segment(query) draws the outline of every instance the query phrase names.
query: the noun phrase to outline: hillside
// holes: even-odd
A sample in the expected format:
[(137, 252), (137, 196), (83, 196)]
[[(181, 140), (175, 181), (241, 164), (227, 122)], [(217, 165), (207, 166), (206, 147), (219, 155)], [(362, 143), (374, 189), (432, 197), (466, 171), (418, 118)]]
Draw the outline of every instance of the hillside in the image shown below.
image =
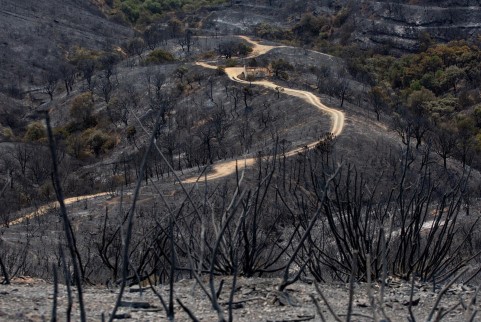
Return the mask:
[(52, 1), (2, 0), (0, 8), (0, 48), (1, 52), (0, 63), (3, 72), (0, 78), (0, 91), (21, 97), (32, 90), (38, 89), (42, 84), (44, 76), (48, 71), (66, 60), (76, 47), (82, 47), (94, 50), (113, 50), (112, 46), (118, 45), (134, 34), (130, 28), (108, 20), (96, 5), (87, 0), (78, 1), (72, 0), (63, 1), (61, 6)]
[(426, 45), (425, 41), (429, 41), (428, 37), (434, 42), (448, 42), (452, 40), (475, 39), (481, 34), (481, 9), (479, 1), (410, 1), (410, 4), (388, 1), (363, 1), (359, 6), (360, 13), (355, 20), (354, 39), (368, 45), (381, 45), (392, 48), (402, 50), (415, 51)]
[[(470, 322), (478, 313), (478, 299), (481, 205), (481, 97), (479, 93), (481, 47), (477, 38), (477, 4), (467, 1), (395, 3), (391, 2), (244, 0), (231, 1), (151, 0), (102, 1), (68, 0), (63, 7), (50, 0), (43, 3), (7, 1), (0, 8), (5, 75), (0, 80), (0, 276), (0, 320), (57, 318), (92, 319), (161, 319), (200, 320), (239, 321), (307, 321), (328, 316), (338, 321), (419, 319), (457, 321), (460, 315)], [(453, 42), (460, 34), (469, 39)], [(60, 284), (60, 293), (49, 291)]]
[[(357, 44), (362, 47), (384, 47), (392, 51), (402, 52), (419, 50), (422, 46), (426, 46), (426, 41), (441, 42), (448, 42), (453, 40), (474, 39), (481, 33), (481, 8), (478, 1), (370, 1), (329, 0), (307, 1), (270, 1), (244, 0), (236, 1), (233, 7), (218, 13), (215, 22), (218, 28), (236, 33), (246, 32), (258, 23), (269, 24), (280, 29), (290, 29), (302, 22), (302, 15), (309, 13), (316, 17), (327, 17), (312, 23), (309, 27), (313, 33), (310, 37), (330, 38), (350, 44)], [(291, 38), (295, 35), (283, 35)]]

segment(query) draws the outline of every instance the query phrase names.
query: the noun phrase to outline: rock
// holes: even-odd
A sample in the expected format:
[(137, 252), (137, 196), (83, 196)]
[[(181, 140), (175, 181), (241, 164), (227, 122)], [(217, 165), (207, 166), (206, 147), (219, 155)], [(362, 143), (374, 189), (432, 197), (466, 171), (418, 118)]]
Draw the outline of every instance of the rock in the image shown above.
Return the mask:
[(415, 299), (414, 297), (412, 301), (406, 300), (408, 301), (403, 301), (402, 304), (403, 306), (407, 306), (411, 305), (412, 306), (416, 306), (418, 305), (420, 301), (420, 297), (416, 297)]
[(369, 300), (367, 299), (360, 299), (355, 301), (356, 305), (356, 306), (364, 308), (369, 307), (370, 307)]
[(114, 317), (114, 319), (128, 319), (132, 317), (131, 314), (127, 313), (118, 313), (120, 314), (115, 314)]
[(143, 309), (147, 309), (153, 307), (147, 302), (143, 302), (125, 301), (121, 301), (120, 304), (121, 307), (127, 307), (139, 309), (139, 308)]
[(150, 288), (144, 288), (138, 287), (140, 288), (130, 288), (129, 291), (131, 293), (136, 293), (143, 292), (149, 289)]
[(233, 309), (241, 309), (245, 307), (244, 303), (234, 303), (232, 306)]
[(278, 302), (281, 306), (292, 306), (296, 307), (299, 306), (299, 301), (293, 296), (286, 292), (275, 292), (275, 296), (274, 303)]

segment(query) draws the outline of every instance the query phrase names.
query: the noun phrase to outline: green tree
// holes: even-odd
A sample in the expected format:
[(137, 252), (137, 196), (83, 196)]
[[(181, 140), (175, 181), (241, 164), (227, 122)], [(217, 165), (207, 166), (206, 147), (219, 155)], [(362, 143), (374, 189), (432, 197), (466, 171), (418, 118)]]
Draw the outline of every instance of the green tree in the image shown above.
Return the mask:
[(477, 105), (474, 109), (473, 114), (474, 119), (477, 127), (481, 128), (481, 105)]
[(387, 104), (388, 96), (385, 91), (385, 89), (380, 86), (375, 86), (370, 90), (369, 94), (369, 98), (376, 116), (377, 121), (379, 121), (381, 112), (386, 108)]
[(70, 110), (70, 116), (77, 125), (77, 129), (85, 129), (96, 125), (96, 121), (93, 116), (94, 106), (92, 96), (93, 95), (89, 92), (78, 95), (73, 101)]
[(24, 139), (26, 141), (32, 142), (37, 141), (46, 137), (46, 129), (44, 125), (41, 121), (36, 121), (31, 123), (27, 126), (27, 130), (25, 134)]
[(230, 59), (234, 56), (244, 56), (252, 52), (252, 47), (251, 47), (247, 45), (242, 42), (236, 41), (226, 41), (221, 43), (220, 43), (218, 47), (218, 52), (222, 57), (223, 55), (226, 59)]
[(431, 101), (433, 101), (436, 97), (433, 92), (423, 87), (419, 90), (414, 91), (410, 94), (407, 99), (407, 106), (413, 114), (418, 115), (424, 115), (426, 111), (426, 104)]
[(122, 3), (121, 8), (122, 11), (130, 22), (134, 23), (139, 19), (140, 15), (140, 10), (138, 6), (134, 3), (130, 1), (126, 1)]
[(457, 93), (457, 87), (460, 81), (461, 81), (465, 78), (465, 74), (464, 70), (454, 65), (447, 67), (444, 73), (444, 83), (449, 87), (453, 89), (455, 94)]
[(474, 120), (468, 117), (461, 117), (456, 120), (457, 134), (457, 153), (460, 158), (462, 162), (463, 168), (470, 162), (472, 155), (473, 150), (475, 143), (475, 134), (476, 130)]
[(82, 139), (95, 155), (97, 158), (100, 154), (112, 149), (115, 145), (115, 139), (99, 129), (94, 129), (92, 128), (85, 131), (81, 134)]
[(281, 58), (282, 59), (278, 59), (271, 62), (271, 68), (275, 76), (275, 77), (280, 77), (284, 79), (288, 79), (288, 76), (286, 72), (294, 69), (294, 68), (290, 63), (286, 61)]
[(150, 52), (145, 61), (145, 64), (161, 64), (175, 61), (174, 57), (171, 53), (161, 49), (156, 49), (151, 52)]

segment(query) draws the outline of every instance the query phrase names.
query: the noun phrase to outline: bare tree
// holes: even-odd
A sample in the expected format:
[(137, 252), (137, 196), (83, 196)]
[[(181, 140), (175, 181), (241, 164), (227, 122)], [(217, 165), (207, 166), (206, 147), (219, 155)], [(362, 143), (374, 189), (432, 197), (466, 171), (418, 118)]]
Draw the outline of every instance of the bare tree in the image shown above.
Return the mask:
[(126, 51), (129, 56), (135, 56), (135, 55), (139, 57), (139, 59), (142, 59), (142, 54), (145, 50), (145, 43), (143, 39), (138, 37), (134, 38), (127, 42), (124, 46)]
[(99, 59), (100, 67), (102, 69), (104, 73), (104, 77), (109, 81), (111, 81), (111, 77), (116, 74), (115, 69), (115, 67), (117, 63), (118, 63), (120, 59), (119, 56), (111, 53), (107, 54), (106, 54)]
[(184, 33), (183, 37), (179, 38), (178, 42), (182, 49), (182, 51), (186, 50), (188, 55), (189, 54), (190, 54), (192, 46), (195, 44), (195, 37), (194, 39), (192, 30), (188, 29), (184, 32)]
[(159, 46), (166, 39), (167, 35), (166, 36), (166, 31), (162, 29), (160, 25), (154, 24), (145, 29), (145, 30), (143, 34), (143, 38), (145, 42), (149, 49), (153, 50)]
[(107, 112), (112, 123), (121, 122), (125, 126), (129, 126), (130, 112), (133, 108), (134, 111), (140, 102), (140, 97), (138, 92), (134, 88), (130, 87), (122, 87), (119, 94), (114, 97), (107, 105)]
[(445, 126), (439, 126), (433, 133), (433, 137), (434, 149), (437, 154), (443, 159), (443, 163), (445, 170), (447, 167), (447, 158), (454, 153), (457, 143), (457, 139), (455, 134), (449, 127)]
[(94, 74), (96, 68), (96, 64), (94, 60), (89, 58), (79, 61), (78, 68), (81, 73), (82, 73), (84, 79), (87, 83), (88, 90), (92, 92), (94, 87), (94, 82), (93, 84), (92, 78)]
[(4, 279), (1, 284), (10, 284), (10, 280), (8, 272), (6, 267), (2, 260), (1, 256), (0, 259), (0, 268), (2, 272)]
[(382, 88), (378, 86), (374, 86), (369, 92), (369, 99), (374, 111), (375, 112), (377, 121), (379, 121), (381, 113), (385, 110), (386, 106), (387, 97)]
[(350, 85), (349, 81), (347, 77), (347, 72), (342, 72), (337, 75), (337, 76), (333, 81), (332, 87), (334, 92), (336, 96), (340, 101), (340, 106), (342, 109), (345, 100), (350, 94)]
[(75, 83), (76, 71), (75, 67), (68, 63), (61, 63), (59, 67), (59, 71), (62, 79), (64, 83), (65, 88), (67, 92), (67, 96), (73, 89), (73, 84)]
[(103, 97), (105, 102), (108, 104), (110, 101), (112, 95), (115, 90), (118, 86), (118, 82), (114, 81), (111, 81), (109, 78), (105, 77), (100, 81), (100, 85), (99, 88)]
[(55, 92), (57, 89), (59, 78), (59, 72), (55, 69), (50, 69), (45, 72), (45, 73), (43, 77), (43, 83), (44, 81), (43, 89), (44, 93), (48, 94), (50, 98), (51, 102), (53, 100), (53, 96)]

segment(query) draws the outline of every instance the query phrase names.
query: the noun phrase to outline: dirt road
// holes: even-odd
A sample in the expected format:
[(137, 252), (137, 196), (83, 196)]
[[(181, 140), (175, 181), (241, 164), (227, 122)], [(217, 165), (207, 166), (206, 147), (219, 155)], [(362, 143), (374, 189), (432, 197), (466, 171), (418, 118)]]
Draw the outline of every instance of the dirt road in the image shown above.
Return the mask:
[[(233, 67), (229, 68), (225, 68), (225, 72), (232, 81), (248, 85), (257, 85), (272, 89), (293, 96), (300, 98), (319, 109), (321, 112), (326, 113), (330, 116), (332, 121), (331, 132), (334, 136), (340, 135), (343, 131), (345, 120), (344, 112), (325, 106), (316, 95), (306, 91), (288, 88), (283, 88), (270, 81), (264, 80), (248, 82), (238, 77), (245, 72), (245, 67)], [(256, 159), (251, 157), (244, 160), (235, 161), (229, 161), (217, 162), (211, 167), (212, 171), (207, 176), (207, 180), (211, 180), (221, 178), (230, 175), (236, 171), (236, 164), (239, 171), (246, 167), (251, 167)], [(285, 46), (269, 46), (259, 44), (247, 36), (239, 36), (243, 39), (253, 45), (253, 51), (249, 58), (258, 56), (266, 53), (274, 48), (287, 47)], [(285, 156), (292, 156), (302, 151), (306, 148), (310, 149), (316, 146), (320, 141), (316, 141), (310, 142), (306, 142), (306, 144), (289, 151)], [(214, 69), (218, 67), (204, 62), (197, 62), (196, 64), (205, 68)], [(183, 183), (192, 183), (196, 181), (196, 177), (185, 179)]]
[[(8, 225), (4, 224), (0, 226), (1, 227), (6, 227), (19, 224), (45, 214), (50, 210), (54, 208), (58, 208), (59, 206), (58, 200), (39, 207), (37, 210), (9, 222)], [(78, 202), (95, 198), (108, 195), (111, 193), (105, 192), (89, 195), (85, 195), (76, 197), (66, 198), (64, 201), (65, 205), (69, 205)]]

